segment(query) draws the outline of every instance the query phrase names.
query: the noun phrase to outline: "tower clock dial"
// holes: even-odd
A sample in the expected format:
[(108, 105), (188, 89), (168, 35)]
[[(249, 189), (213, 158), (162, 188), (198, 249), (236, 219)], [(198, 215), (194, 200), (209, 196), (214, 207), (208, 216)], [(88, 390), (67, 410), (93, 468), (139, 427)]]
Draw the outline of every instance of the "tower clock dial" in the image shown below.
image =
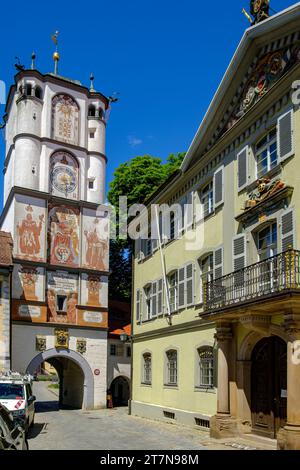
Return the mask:
[(77, 179), (75, 170), (69, 166), (61, 165), (62, 166), (57, 166), (53, 168), (52, 172), (51, 177), (52, 186), (58, 191), (66, 195), (72, 193), (76, 190), (77, 186)]

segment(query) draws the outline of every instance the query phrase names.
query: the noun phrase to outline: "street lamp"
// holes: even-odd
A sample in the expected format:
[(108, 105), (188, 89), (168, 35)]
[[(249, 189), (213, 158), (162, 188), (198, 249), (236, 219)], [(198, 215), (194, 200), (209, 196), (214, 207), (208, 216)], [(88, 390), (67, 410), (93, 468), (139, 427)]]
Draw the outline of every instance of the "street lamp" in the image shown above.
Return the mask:
[(120, 339), (122, 343), (126, 343), (128, 341), (129, 337), (125, 332), (124, 332), (120, 334)]

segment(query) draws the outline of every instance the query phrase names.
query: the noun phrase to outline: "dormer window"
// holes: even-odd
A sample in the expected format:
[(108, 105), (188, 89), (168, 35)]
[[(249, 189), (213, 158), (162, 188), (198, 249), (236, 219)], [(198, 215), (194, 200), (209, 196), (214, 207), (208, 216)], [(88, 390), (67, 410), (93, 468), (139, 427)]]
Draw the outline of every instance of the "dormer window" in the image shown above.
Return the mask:
[(95, 117), (96, 115), (96, 107), (94, 105), (90, 105), (88, 111), (88, 116), (91, 117)]

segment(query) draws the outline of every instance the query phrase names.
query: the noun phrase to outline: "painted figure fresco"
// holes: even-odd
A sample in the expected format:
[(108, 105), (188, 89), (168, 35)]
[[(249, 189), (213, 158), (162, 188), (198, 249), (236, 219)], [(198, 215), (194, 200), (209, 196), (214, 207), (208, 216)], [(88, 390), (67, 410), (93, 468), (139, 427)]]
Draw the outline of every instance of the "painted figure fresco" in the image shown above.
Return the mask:
[(97, 276), (93, 276), (92, 275), (88, 276), (87, 284), (88, 288), (88, 298), (87, 305), (91, 306), (100, 307), (102, 306), (100, 302), (100, 291), (102, 286), (101, 281), (101, 277)]
[(92, 269), (100, 271), (108, 271), (108, 253), (109, 247), (107, 230), (108, 232), (107, 220), (95, 217), (87, 217), (85, 215), (83, 223), (84, 227), (83, 231), (84, 235), (83, 244), (83, 266)]
[(37, 269), (33, 268), (22, 267), (20, 271), (21, 280), (23, 289), (23, 294), (21, 298), (28, 300), (37, 301), (38, 299), (37, 295), (36, 294), (36, 286), (38, 279), (38, 273)]
[(70, 208), (63, 206), (58, 207), (52, 207), (49, 211), (49, 223), (50, 231), (49, 235), (50, 253), (50, 264), (63, 265), (74, 267), (78, 267), (79, 263), (79, 210), (75, 208)]
[(66, 152), (61, 151), (53, 154), (50, 159), (50, 190), (51, 194), (62, 197), (65, 197), (69, 199), (78, 200), (79, 188), (78, 177), (79, 171), (78, 164), (75, 158), (70, 154)]
[(75, 145), (79, 145), (79, 108), (75, 100), (71, 96), (64, 94), (59, 94), (54, 97), (52, 101), (52, 138), (58, 140)]
[(67, 273), (48, 272), (48, 278), (47, 301), (48, 307), (48, 322), (58, 323), (75, 324), (77, 323), (77, 315), (78, 295), (77, 291), (78, 287), (78, 276)]
[(19, 222), (17, 224), (18, 255), (24, 259), (35, 260), (41, 261), (41, 242), (40, 238), (44, 222), (44, 215), (39, 215), (38, 220), (39, 221), (35, 220), (33, 213), (33, 209), (30, 205), (25, 208), (27, 213), (25, 217)]

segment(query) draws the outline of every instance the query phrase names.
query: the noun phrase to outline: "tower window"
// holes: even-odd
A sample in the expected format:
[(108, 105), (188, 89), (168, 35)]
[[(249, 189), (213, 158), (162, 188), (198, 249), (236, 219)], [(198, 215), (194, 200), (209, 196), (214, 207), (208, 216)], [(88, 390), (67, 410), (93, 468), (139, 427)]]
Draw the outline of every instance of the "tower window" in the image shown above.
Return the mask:
[(37, 86), (35, 89), (35, 95), (38, 99), (42, 99), (42, 90), (41, 88)]
[(93, 130), (92, 133), (91, 131), (89, 135), (91, 139), (94, 139), (95, 137), (95, 133)]
[(31, 96), (32, 94), (32, 85), (30, 84), (26, 84), (25, 88), (25, 92), (26, 96)]
[(88, 188), (92, 190), (94, 189), (95, 185), (95, 181), (94, 179), (90, 179), (89, 181), (88, 179)]
[(32, 168), (32, 174), (35, 175), (36, 175), (37, 171), (36, 165), (33, 165)]
[(88, 116), (93, 117), (97, 116), (96, 115), (96, 107), (94, 105), (90, 105), (88, 111)]

